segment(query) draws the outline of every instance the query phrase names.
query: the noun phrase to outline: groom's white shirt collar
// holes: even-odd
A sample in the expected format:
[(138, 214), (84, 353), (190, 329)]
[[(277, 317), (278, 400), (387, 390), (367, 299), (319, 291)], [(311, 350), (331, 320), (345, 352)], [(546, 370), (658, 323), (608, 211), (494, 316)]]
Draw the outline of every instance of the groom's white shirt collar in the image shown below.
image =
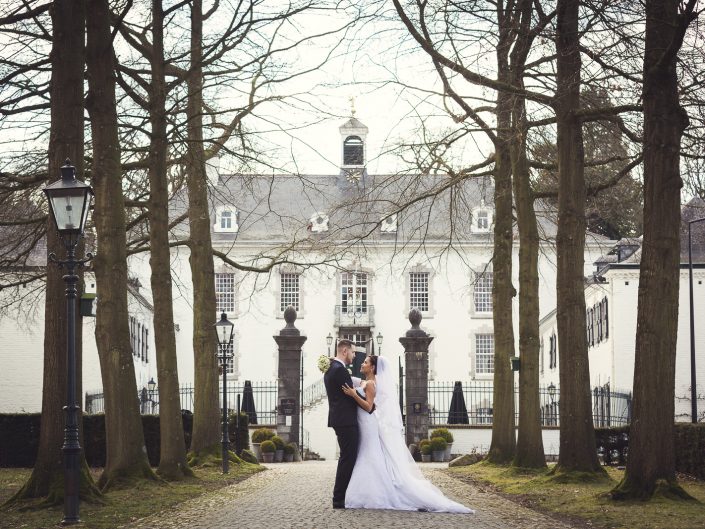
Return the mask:
[(334, 357), (333, 360), (338, 362), (342, 364), (345, 368), (346, 366), (346, 365), (343, 361), (336, 357)]

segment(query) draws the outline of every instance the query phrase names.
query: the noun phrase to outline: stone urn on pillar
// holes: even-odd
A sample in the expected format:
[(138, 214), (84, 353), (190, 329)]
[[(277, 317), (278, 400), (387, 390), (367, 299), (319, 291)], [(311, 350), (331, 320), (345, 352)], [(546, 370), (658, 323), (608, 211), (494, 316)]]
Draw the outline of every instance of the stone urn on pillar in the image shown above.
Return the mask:
[(276, 427), (277, 433), (286, 444), (293, 443), (300, 448), (300, 429), (302, 366), (302, 346), (307, 339), (294, 325), (297, 316), (296, 311), (292, 306), (288, 306), (284, 312), (285, 326), (278, 335), (273, 336), (278, 348), (279, 355), (278, 368), (278, 395)]
[(428, 398), (428, 374), (429, 370), (428, 353), (429, 346), (434, 338), (420, 328), (422, 313), (416, 308), (412, 308), (408, 315), (411, 327), (399, 341), (404, 348), (406, 369), (405, 380), (406, 403), (405, 407), (406, 423), (406, 446), (417, 442), (428, 437), (429, 421)]

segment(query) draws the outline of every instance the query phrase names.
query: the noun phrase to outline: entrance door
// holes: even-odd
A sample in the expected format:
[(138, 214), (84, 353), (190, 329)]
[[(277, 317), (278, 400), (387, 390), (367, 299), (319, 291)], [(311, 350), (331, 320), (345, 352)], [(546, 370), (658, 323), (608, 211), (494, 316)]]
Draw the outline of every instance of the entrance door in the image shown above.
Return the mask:
[(352, 376), (364, 378), (360, 372), (360, 368), (368, 352), (370, 334), (368, 330), (362, 331), (349, 331), (341, 330), (341, 339), (347, 339), (354, 343), (357, 349), (364, 348), (364, 351), (360, 351), (356, 350), (352, 370)]

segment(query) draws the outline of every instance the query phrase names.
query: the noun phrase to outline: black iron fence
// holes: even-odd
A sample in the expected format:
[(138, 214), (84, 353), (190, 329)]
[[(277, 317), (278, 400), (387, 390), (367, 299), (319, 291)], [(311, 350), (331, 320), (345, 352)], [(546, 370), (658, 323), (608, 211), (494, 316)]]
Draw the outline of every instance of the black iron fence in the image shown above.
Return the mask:
[[(266, 424), (270, 425), (276, 423), (277, 382), (251, 382), (253, 409), (246, 409), (243, 404), (241, 409), (249, 414), (250, 424)], [(159, 403), (158, 390), (151, 391), (143, 389), (136, 394), (142, 414), (159, 414)], [(226, 394), (228, 409), (235, 411), (237, 404), (237, 395), (240, 395), (240, 402), (244, 404), (245, 383), (242, 382), (228, 383)], [(87, 414), (104, 413), (104, 393), (85, 394), (85, 410)], [(180, 387), (180, 395), (181, 409), (193, 412), (194, 408), (194, 385), (185, 384)], [(222, 382), (219, 387), (219, 402), (222, 406)]]
[[(431, 426), (454, 424), (491, 425), (493, 421), (493, 381), (470, 381), (465, 383), (429, 381), (428, 390), (429, 412)], [(631, 415), (632, 395), (628, 392), (611, 391), (609, 384), (592, 389), (592, 394), (594, 423), (596, 427), (624, 426), (630, 423)], [(560, 391), (557, 387), (551, 385), (539, 387), (541, 422), (543, 426), (559, 426)], [(515, 406), (515, 423), (518, 424), (519, 399), (518, 385), (514, 387)], [(458, 404), (459, 399), (457, 392), (462, 392), (462, 404)]]
[[(473, 425), (491, 425), (493, 421), (493, 381), (448, 382), (428, 381), (428, 400), (430, 425), (466, 424)], [(593, 418), (596, 427), (624, 426), (631, 422), (632, 393), (613, 391), (607, 383), (592, 390)], [(276, 424), (277, 382), (251, 382), (253, 409), (243, 409), (250, 417), (250, 424)], [(558, 388), (551, 385), (539, 387), (541, 422), (543, 426), (559, 426), (559, 415), (560, 393)], [(143, 389), (137, 395), (142, 414), (155, 414), (159, 413), (158, 391)], [(325, 398), (325, 389), (321, 380), (304, 389), (303, 400), (304, 408), (314, 405)], [(240, 382), (228, 383), (227, 400), (229, 409), (235, 410), (238, 394), (244, 404), (245, 383)], [(85, 409), (87, 414), (104, 413), (104, 397), (102, 393), (85, 395)], [(180, 389), (181, 409), (193, 411), (194, 389), (192, 385), (183, 385)], [(518, 387), (515, 385), (515, 420), (518, 424), (519, 396)], [(222, 402), (222, 385), (219, 389), (219, 402)]]

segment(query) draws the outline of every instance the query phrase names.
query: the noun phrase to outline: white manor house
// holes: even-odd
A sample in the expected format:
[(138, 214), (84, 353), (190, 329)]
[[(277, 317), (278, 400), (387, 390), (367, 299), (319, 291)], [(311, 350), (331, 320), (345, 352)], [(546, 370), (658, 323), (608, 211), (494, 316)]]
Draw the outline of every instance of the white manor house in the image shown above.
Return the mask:
[[(278, 353), (273, 336), (284, 327), (283, 310), (291, 304), (297, 311), (296, 326), (307, 339), (303, 347), (304, 443), (325, 457), (335, 457), (336, 446), (332, 430), (326, 428), (327, 407), (316, 362), (319, 355), (331, 353), (336, 339), (349, 338), (366, 350), (382, 354), (403, 367), (403, 349), (398, 340), (409, 328), (409, 308), (418, 307), (423, 314), (422, 328), (434, 337), (429, 349), (429, 377), (437, 388), (450, 388), (439, 402), (448, 403), (455, 380), (476, 388), (489, 387), (493, 376), (494, 333), (492, 316), (493, 184), (490, 177), (469, 179), (452, 189), (437, 191), (446, 175), (371, 175), (366, 168), (368, 128), (353, 116), (340, 127), (340, 171), (326, 175), (247, 175), (210, 173), (213, 249), (241, 266), (260, 268), (285, 256), (286, 264), (277, 264), (267, 273), (240, 270), (215, 257), (215, 282), (218, 304), (213, 323), (223, 311), (236, 326), (228, 372), (232, 409), (245, 380), (260, 388), (276, 388)], [(21, 350), (3, 348), (3, 356), (10, 368), (0, 373), (0, 387), (4, 388), (0, 412), (40, 412), (42, 379), (42, 325), (18, 324), (19, 318), (0, 319), (0, 340), (21, 343)], [(157, 381), (150, 304), (148, 255), (131, 256), (131, 320), (138, 388), (144, 412), (154, 411), (148, 380)], [(550, 211), (537, 211), (542, 239), (539, 261), (542, 346), (542, 385), (558, 384), (556, 347), (551, 346), (555, 325), (555, 225)], [(591, 348), (591, 384), (630, 390), (632, 373), (629, 369), (629, 314), (637, 315), (635, 298), (623, 304), (609, 297), (610, 322), (603, 323), (615, 345), (618, 335), (625, 338), (608, 355)], [(175, 246), (172, 255), (174, 312), (180, 382), (186, 389), (194, 383), (192, 291), (188, 246)], [(472, 421), (485, 427), (456, 433), (457, 451), (490, 446), (491, 389), (466, 398)], [(83, 389), (88, 396), (102, 393), (92, 318), (84, 318)], [(616, 242), (588, 233), (585, 251), (585, 276), (593, 277), (594, 263), (614, 249)], [(275, 400), (268, 389), (255, 398), (260, 425), (272, 416)], [(558, 432), (550, 429), (543, 435), (546, 453), (557, 453)], [(172, 217), (185, 212), (188, 197), (180, 193), (172, 202)], [(188, 239), (188, 222), (181, 223), (171, 232), (175, 241)], [(514, 247), (513, 283), (518, 288), (518, 246)], [(192, 393), (185, 389), (181, 406), (190, 409)], [(600, 276), (610, 285), (617, 266)], [(518, 301), (515, 297), (515, 335), (518, 341)], [(99, 411), (92, 398), (84, 404), (87, 411)], [(592, 305), (594, 288), (588, 285), (586, 295)], [(679, 327), (679, 374), (683, 336)], [(445, 403), (437, 408), (439, 418), (446, 414)], [(703, 290), (697, 290), (696, 305), (703, 300)], [(688, 295), (681, 292), (681, 309)], [(701, 364), (703, 337), (699, 334)], [(41, 310), (34, 316), (43, 323)]]

